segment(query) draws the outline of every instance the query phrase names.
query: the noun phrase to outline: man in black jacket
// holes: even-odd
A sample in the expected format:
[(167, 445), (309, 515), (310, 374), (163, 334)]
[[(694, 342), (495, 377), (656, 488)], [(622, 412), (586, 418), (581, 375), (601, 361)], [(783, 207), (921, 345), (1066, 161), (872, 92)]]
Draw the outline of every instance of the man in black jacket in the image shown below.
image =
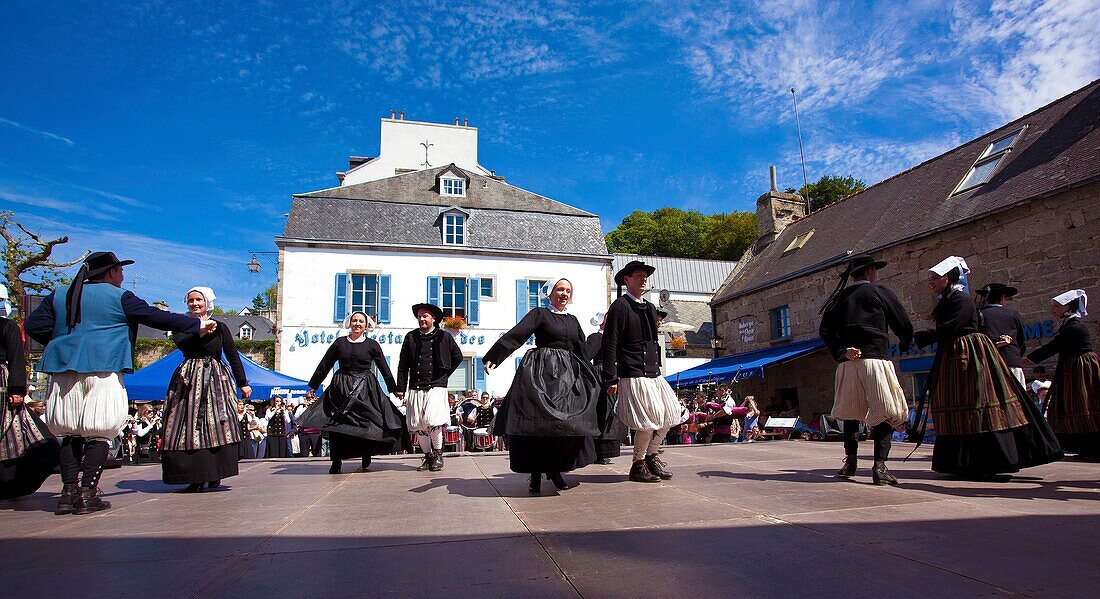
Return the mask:
[[(845, 464), (836, 475), (846, 478), (853, 476), (856, 470), (859, 425), (862, 420), (871, 428), (875, 447), (872, 475), (874, 483), (897, 485), (897, 479), (886, 469), (893, 429), (906, 423), (908, 407), (889, 355), (888, 329), (898, 336), (900, 349), (906, 352), (912, 340), (913, 326), (906, 311), (892, 291), (876, 282), (878, 270), (886, 265), (886, 261), (876, 261), (871, 255), (861, 254), (851, 257), (837, 289), (825, 304), (819, 332), (837, 363), (833, 416), (844, 423)], [(845, 286), (850, 275), (852, 282)]]
[(1023, 385), (1027, 384), (1022, 367), (1022, 359), (1026, 351), (1024, 321), (1017, 311), (1003, 305), (1003, 300), (1011, 298), (1017, 294), (1017, 288), (1001, 283), (991, 283), (979, 289), (976, 293), (984, 298), (981, 308), (979, 324), (981, 331), (992, 339), (999, 353), (1014, 376)]
[(608, 310), (601, 351), (603, 384), (609, 395), (618, 392), (617, 414), (624, 424), (635, 431), (634, 444), (634, 459), (628, 479), (638, 482), (655, 482), (672, 478), (672, 473), (666, 470), (658, 455), (660, 444), (671, 427), (679, 423), (681, 408), (676, 396), (661, 374), (661, 349), (658, 343), (657, 323), (658, 317), (655, 306), (642, 298), (646, 290), (648, 278), (656, 269), (639, 261), (631, 261), (614, 276), (615, 283), (627, 286), (627, 292), (612, 303)]
[(406, 402), (406, 417), (409, 430), (416, 432), (418, 443), (425, 456), (419, 471), (426, 469), (435, 472), (443, 469), (443, 428), (450, 423), (450, 413), (447, 390), (448, 378), (461, 364), (463, 358), (460, 348), (451, 335), (437, 326), (443, 317), (442, 309), (432, 304), (422, 303), (411, 307), (418, 320), (419, 327), (408, 332), (404, 337), (399, 359), (396, 396)]

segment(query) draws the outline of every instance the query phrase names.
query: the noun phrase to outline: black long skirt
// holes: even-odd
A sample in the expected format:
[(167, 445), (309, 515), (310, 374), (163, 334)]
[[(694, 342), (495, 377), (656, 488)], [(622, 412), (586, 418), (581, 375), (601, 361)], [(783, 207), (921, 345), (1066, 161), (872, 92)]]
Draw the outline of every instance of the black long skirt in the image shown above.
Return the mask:
[(400, 439), (408, 436), (404, 417), (383, 392), (374, 374), (369, 371), (359, 372), (337, 371), (321, 400), (307, 408), (298, 425), (310, 428), (321, 428), (322, 435), (330, 440), (330, 457), (339, 460), (368, 456), (389, 454), (400, 447)]
[(285, 436), (273, 436), (269, 435), (267, 438), (265, 453), (265, 458), (285, 458), (290, 457), (288, 445), (288, 438)]
[(256, 448), (250, 438), (246, 435), (237, 445), (238, 449), (238, 460), (251, 459), (255, 459), (258, 457)]
[(511, 471), (518, 473), (539, 473), (566, 472), (583, 467), (594, 462), (596, 458), (596, 453), (592, 438), (583, 436), (551, 437), (543, 437), (508, 435), (509, 464)]
[(628, 429), (616, 415), (617, 397), (601, 391), (597, 406), (598, 423), (602, 433), (594, 439), (595, 455), (602, 460), (621, 456), (621, 446), (628, 438)]
[(165, 451), (161, 452), (162, 479), (165, 484), (200, 484), (212, 481), (227, 479), (238, 474), (238, 442), (216, 447), (195, 450), (173, 451)]
[[(16, 415), (7, 403), (6, 393), (0, 393), (0, 402), (4, 402), (0, 409), (4, 412), (2, 421), (8, 428), (6, 432), (10, 436), (20, 431), (25, 435), (24, 439), (31, 439), (34, 444), (12, 443), (12, 439), (4, 439), (4, 443), (20, 447), (21, 455), (0, 461), (0, 500), (24, 496), (36, 492), (50, 475), (54, 473), (59, 463), (59, 443), (39, 417), (24, 406), (16, 409), (20, 412)], [(13, 424), (12, 417), (19, 417)]]

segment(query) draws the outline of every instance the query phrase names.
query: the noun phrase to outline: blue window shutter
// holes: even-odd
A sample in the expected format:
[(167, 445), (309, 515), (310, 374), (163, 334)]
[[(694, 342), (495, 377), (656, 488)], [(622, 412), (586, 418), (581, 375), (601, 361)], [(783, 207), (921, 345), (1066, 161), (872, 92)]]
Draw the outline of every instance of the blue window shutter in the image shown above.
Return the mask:
[(474, 388), (480, 391), (486, 391), (486, 376), (484, 370), (483, 358), (479, 357), (474, 357), (474, 367), (475, 371), (474, 376), (475, 383)]
[(516, 279), (516, 316), (517, 324), (526, 315), (529, 310), (528, 303), (528, 283), (526, 279)]
[(479, 324), (480, 290), (480, 280), (476, 278), (469, 279), (468, 290), (469, 306), (467, 312), (468, 322), (471, 326)]
[(341, 323), (347, 315), (347, 295), (348, 277), (347, 273), (337, 273), (335, 277), (334, 308), (334, 322)]
[(390, 275), (380, 275), (378, 279), (379, 283), (379, 288), (378, 299), (379, 303), (378, 310), (378, 320), (379, 324), (390, 324)]
[(435, 276), (429, 276), (427, 279), (427, 303), (442, 307), (441, 306), (441, 277)]

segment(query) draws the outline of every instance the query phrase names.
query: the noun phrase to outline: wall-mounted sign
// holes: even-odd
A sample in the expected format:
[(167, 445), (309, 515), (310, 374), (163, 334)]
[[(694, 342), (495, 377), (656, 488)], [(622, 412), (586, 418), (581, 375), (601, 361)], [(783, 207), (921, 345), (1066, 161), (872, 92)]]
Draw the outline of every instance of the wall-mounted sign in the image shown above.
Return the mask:
[[(303, 328), (297, 332), (284, 332), (282, 342), (289, 345), (289, 351), (293, 352), (298, 348), (303, 348), (313, 345), (328, 346), (340, 335), (340, 328), (323, 328), (315, 329)], [(482, 346), (486, 344), (487, 338), (494, 341), (502, 335), (502, 331), (493, 331), (488, 333), (472, 330), (459, 332), (454, 334), (455, 341), (461, 346)], [(368, 337), (376, 341), (381, 345), (400, 345), (407, 331), (398, 331), (376, 328), (369, 333)]]
[(755, 321), (747, 321), (738, 323), (738, 330), (743, 343), (752, 343), (755, 339)]

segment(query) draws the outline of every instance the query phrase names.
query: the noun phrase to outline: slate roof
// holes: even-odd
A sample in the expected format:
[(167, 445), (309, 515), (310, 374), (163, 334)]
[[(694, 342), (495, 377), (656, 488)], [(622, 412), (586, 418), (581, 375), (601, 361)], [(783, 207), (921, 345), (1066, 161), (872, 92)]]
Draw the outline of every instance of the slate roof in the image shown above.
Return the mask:
[[(247, 322), (253, 329), (252, 341), (274, 340), (275, 336), (272, 332), (275, 326), (273, 322), (266, 318), (254, 315), (245, 316), (229, 315), (214, 315), (214, 320), (225, 323), (231, 330), (236, 340), (240, 340), (240, 327)], [(138, 325), (137, 338), (142, 339), (170, 339), (170, 333), (142, 325)]]
[[(784, 229), (778, 237), (731, 275), (712, 301), (714, 305), (843, 262), (848, 252), (872, 252), (977, 219), (1008, 208), (1100, 179), (1100, 79), (1069, 95), (930, 160), (805, 217)], [(951, 197), (953, 191), (990, 143), (1024, 127), (1028, 126), (987, 183)], [(812, 229), (816, 231), (803, 248), (783, 255), (792, 239)]]
[(653, 256), (644, 256), (633, 254), (613, 254), (613, 271), (616, 272), (632, 260), (639, 260), (653, 266), (657, 269), (648, 280), (648, 287), (655, 290), (666, 289), (673, 292), (712, 293), (720, 286), (735, 266), (736, 262)]
[[(458, 251), (467, 248), (607, 256), (607, 250), (598, 216), (493, 179), (449, 165), (354, 185), (295, 195), (281, 241), (344, 242), (407, 246), (444, 247)], [(441, 234), (441, 214), (452, 207), (458, 207), (468, 213), (465, 246), (443, 246)], [(437, 178), (441, 172), (448, 169), (465, 173), (469, 180), (466, 197), (439, 196)]]

